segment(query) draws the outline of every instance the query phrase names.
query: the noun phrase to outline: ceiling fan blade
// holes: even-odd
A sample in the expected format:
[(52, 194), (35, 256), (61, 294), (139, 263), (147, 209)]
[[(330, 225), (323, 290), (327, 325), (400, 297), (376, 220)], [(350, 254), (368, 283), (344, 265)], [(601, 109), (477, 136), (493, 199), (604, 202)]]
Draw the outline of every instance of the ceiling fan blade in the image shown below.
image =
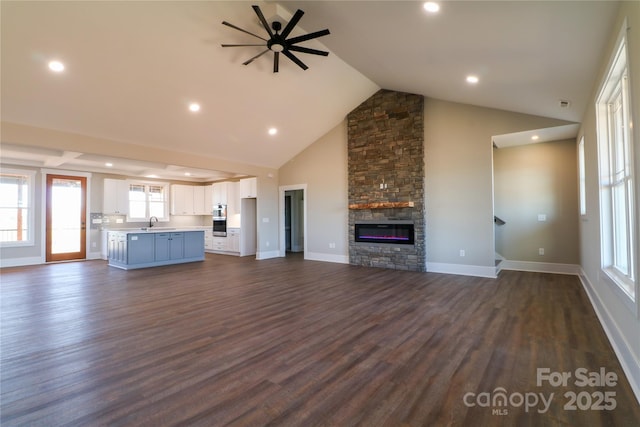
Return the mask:
[(267, 49), (258, 54), (248, 60), (244, 62), (243, 61), (243, 65), (248, 65), (256, 59), (261, 56), (270, 51)]
[(239, 47), (256, 46), (261, 46), (266, 47), (266, 45), (264, 44), (223, 44), (220, 46), (225, 47)]
[(295, 13), (292, 18), (288, 23), (287, 25), (281, 33), (281, 36), (286, 39), (286, 38), (296, 25), (304, 14), (304, 11), (298, 9)]
[(223, 21), (222, 24), (228, 26), (237, 30), (253, 36), (262, 40), (266, 41), (268, 40), (248, 31), (229, 23), (225, 21)]
[(273, 72), (276, 73), (279, 71), (279, 52), (274, 52), (274, 67)]
[(288, 45), (289, 44), (293, 44), (320, 37), (330, 34), (329, 30), (325, 28), (325, 30), (318, 31), (308, 34), (292, 38), (287, 40)]
[(308, 70), (308, 66), (307, 66), (288, 50), (283, 50), (282, 53), (304, 70)]
[(257, 15), (263, 26), (264, 27), (271, 38), (273, 37), (273, 33), (263, 14), (261, 10), (258, 5), (253, 5), (252, 7)]
[(328, 56), (329, 52), (298, 46), (289, 46), (288, 50), (295, 51), (303, 53), (319, 55), (324, 56)]

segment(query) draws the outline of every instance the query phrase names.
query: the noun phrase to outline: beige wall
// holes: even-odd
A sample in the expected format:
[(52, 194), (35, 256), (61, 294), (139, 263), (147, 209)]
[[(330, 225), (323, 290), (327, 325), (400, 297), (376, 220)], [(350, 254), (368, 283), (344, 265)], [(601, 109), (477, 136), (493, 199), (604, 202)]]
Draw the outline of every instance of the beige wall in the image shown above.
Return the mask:
[[(465, 271), (475, 275), (491, 275), (495, 264), (494, 231), (492, 143), (492, 136), (566, 124), (564, 121), (432, 99), (425, 99), (425, 147), (426, 181), (425, 186), (427, 271), (457, 272), (457, 265), (471, 266)], [(465, 257), (460, 257), (460, 250), (465, 250)]]
[(307, 251), (306, 258), (338, 262), (348, 262), (348, 225), (347, 164), (347, 129), (345, 120), (283, 166), (279, 172), (280, 186), (294, 186), (306, 184), (307, 188), (305, 196), (307, 208)]
[[(579, 264), (578, 219), (578, 195), (576, 149), (576, 140), (565, 140), (506, 148), (494, 149), (494, 178), (495, 214), (507, 223), (496, 227), (496, 251), (508, 260), (552, 263)], [(546, 215), (546, 221), (539, 221), (538, 214)], [(539, 248), (544, 248), (544, 255), (539, 255)]]
[[(601, 271), (600, 240), (599, 182), (596, 128), (595, 102), (609, 64), (618, 35), (626, 17), (628, 28), (627, 34), (629, 61), (632, 115), (635, 123), (639, 123), (640, 109), (640, 1), (625, 1), (621, 3), (616, 23), (611, 32), (608, 47), (601, 60), (601, 67), (590, 98), (589, 107), (585, 114), (578, 138), (583, 136), (585, 142), (586, 186), (586, 215), (580, 223), (580, 255), (585, 281), (591, 297), (627, 375), (635, 390), (636, 396), (640, 397), (640, 298), (637, 291), (635, 304), (625, 299)], [(633, 140), (635, 160), (634, 168), (636, 193), (636, 221), (639, 212), (640, 190), (640, 126), (634, 125), (633, 130)], [(636, 258), (640, 252), (636, 241)]]

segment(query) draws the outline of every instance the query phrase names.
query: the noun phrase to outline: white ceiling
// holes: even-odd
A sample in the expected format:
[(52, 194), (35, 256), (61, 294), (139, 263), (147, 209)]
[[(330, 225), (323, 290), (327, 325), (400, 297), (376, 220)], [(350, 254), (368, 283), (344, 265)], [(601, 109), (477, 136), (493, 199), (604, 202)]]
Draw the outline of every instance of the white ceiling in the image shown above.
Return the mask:
[[(278, 168), (340, 122), (353, 109), (380, 88), (417, 93), (430, 97), (577, 122), (581, 122), (617, 8), (615, 1), (443, 1), (437, 15), (426, 15), (420, 2), (402, 1), (194, 2), (23, 2), (1, 1), (1, 37), (2, 120), (146, 146), (186, 152), (251, 165)], [(269, 21), (275, 16), (288, 20), (297, 7), (306, 12), (291, 36), (328, 28), (332, 34), (300, 45), (331, 51), (328, 57), (297, 54), (310, 68), (305, 72), (283, 56), (279, 74), (272, 73), (272, 55), (264, 55), (246, 67), (241, 63), (260, 52), (260, 47), (222, 48), (220, 43), (254, 43), (259, 40), (221, 24), (225, 20), (261, 36), (265, 33), (250, 5), (258, 3)], [(53, 57), (66, 63), (66, 71), (53, 75), (45, 65)], [(53, 152), (67, 167), (91, 152), (74, 155)], [(20, 157), (19, 146), (1, 152), (3, 160)], [(194, 100), (203, 105), (199, 114), (190, 113), (186, 107)], [(481, 80), (475, 87), (465, 83), (466, 74), (476, 74)], [(169, 161), (154, 170), (184, 171)], [(267, 135), (267, 128), (275, 126), (280, 132), (274, 137)], [(559, 108), (560, 99), (571, 101), (570, 108)]]

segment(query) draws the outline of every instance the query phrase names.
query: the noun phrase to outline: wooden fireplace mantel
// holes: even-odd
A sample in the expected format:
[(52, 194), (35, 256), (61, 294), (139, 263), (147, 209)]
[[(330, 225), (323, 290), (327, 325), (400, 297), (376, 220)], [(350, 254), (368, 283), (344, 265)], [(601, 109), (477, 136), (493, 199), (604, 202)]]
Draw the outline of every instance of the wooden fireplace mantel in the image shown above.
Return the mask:
[(410, 201), (408, 202), (385, 202), (369, 203), (349, 204), (349, 209), (375, 209), (398, 208), (413, 208), (415, 203)]

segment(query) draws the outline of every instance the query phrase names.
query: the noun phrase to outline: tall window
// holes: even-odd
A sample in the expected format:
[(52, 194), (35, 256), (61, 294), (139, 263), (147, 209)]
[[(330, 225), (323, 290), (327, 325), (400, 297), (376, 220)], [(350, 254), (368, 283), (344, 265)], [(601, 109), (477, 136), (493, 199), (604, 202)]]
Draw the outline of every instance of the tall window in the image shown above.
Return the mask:
[(130, 183), (128, 197), (129, 202), (128, 221), (148, 220), (151, 216), (155, 216), (160, 220), (168, 220), (169, 213), (168, 204), (168, 196), (169, 188), (168, 184), (160, 183), (156, 184), (140, 183)]
[(582, 137), (578, 145), (578, 157), (579, 179), (579, 186), (580, 208), (580, 215), (586, 215), (586, 177), (585, 156), (584, 141), (584, 137)]
[(602, 237), (601, 241), (602, 267), (611, 279), (634, 301), (636, 296), (637, 276), (635, 252), (636, 230), (637, 219), (635, 210), (632, 141), (631, 105), (629, 99), (629, 77), (626, 48), (626, 39), (624, 31), (618, 44), (608, 73), (597, 101), (596, 109), (597, 115), (600, 179), (601, 231)]
[(27, 171), (3, 169), (0, 173), (0, 243), (4, 246), (13, 246), (33, 244), (33, 185), (35, 172)]

